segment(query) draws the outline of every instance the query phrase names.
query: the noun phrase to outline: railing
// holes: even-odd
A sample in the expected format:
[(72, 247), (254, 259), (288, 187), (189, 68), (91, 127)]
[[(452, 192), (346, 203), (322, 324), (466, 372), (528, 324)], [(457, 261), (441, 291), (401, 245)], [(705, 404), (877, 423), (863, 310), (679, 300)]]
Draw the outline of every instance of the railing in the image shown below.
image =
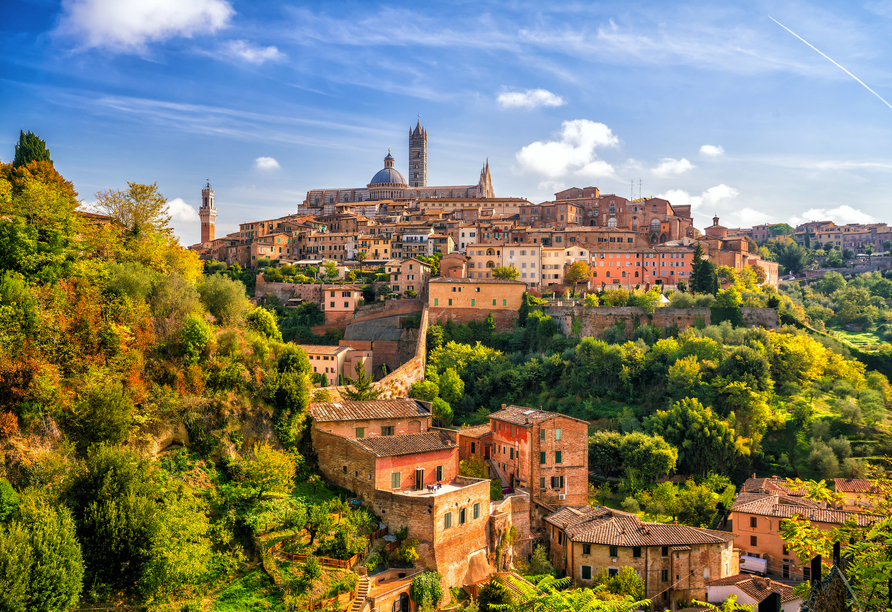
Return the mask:
[[(353, 555), (350, 559), (346, 560), (335, 559), (326, 557), (315, 557), (321, 565), (341, 569), (351, 569), (365, 553)], [(310, 555), (298, 553), (290, 553), (278, 550), (283, 542), (279, 542), (268, 548), (267, 552), (271, 553), (276, 553), (286, 560), (293, 562), (304, 562), (310, 558), (314, 557), (314, 555)]]
[[(339, 604), (338, 608), (353, 601), (356, 597), (356, 587), (347, 594), (343, 594), (330, 598), (316, 601), (310, 600), (300, 609), (307, 610), (317, 610), (326, 609), (335, 604)], [(343, 595), (350, 595), (346, 599), (342, 599)]]

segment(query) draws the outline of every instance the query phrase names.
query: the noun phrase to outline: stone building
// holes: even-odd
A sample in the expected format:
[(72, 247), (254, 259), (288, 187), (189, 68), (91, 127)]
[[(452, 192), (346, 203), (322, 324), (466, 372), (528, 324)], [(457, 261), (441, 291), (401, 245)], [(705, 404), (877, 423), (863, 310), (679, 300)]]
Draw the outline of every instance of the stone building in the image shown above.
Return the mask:
[(774, 593), (780, 595), (781, 605), (780, 612), (799, 612), (803, 599), (795, 595), (793, 587), (787, 584), (749, 574), (737, 574), (730, 576), (710, 581), (707, 585), (707, 601), (715, 605), (720, 605), (732, 595), (736, 596), (736, 603), (740, 605), (758, 605)]
[[(327, 210), (335, 210), (337, 204), (390, 200), (447, 199), (462, 199), (495, 198), (488, 162), (483, 165), (477, 185), (445, 186), (427, 186), (427, 132), (419, 122), (413, 132), (410, 128), (408, 171), (410, 182), (395, 168), (395, 159), (389, 150), (384, 162), (386, 166), (374, 175), (370, 182), (363, 188), (311, 189), (299, 209), (303, 213), (318, 216)], [(379, 207), (377, 214), (388, 214), (387, 210), (382, 211)]]
[(352, 491), (395, 532), (404, 527), (408, 529), (408, 537), (419, 541), (417, 564), (440, 573), (445, 587), (459, 586), (472, 581), (469, 567), (482, 564), (487, 567), (487, 528), (489, 523), (490, 487), (488, 480), (463, 477), (458, 474), (458, 448), (449, 433), (441, 430), (431, 430), (420, 433), (357, 438), (350, 438), (327, 432), (314, 425), (311, 434), (319, 460), (320, 469), (325, 477)]
[(415, 258), (401, 260), (390, 260), (385, 265), (385, 271), (389, 276), (390, 286), (394, 293), (403, 294), (408, 290), (414, 291), (420, 294), (424, 294), (431, 274), (431, 266)]
[(343, 380), (356, 377), (355, 369), (357, 363), (361, 364), (368, 376), (372, 378), (372, 351), (354, 349), (348, 346), (314, 345), (299, 345), (307, 354), (313, 373), (322, 374), (327, 378), (327, 386), (334, 386), (341, 385)]
[(730, 516), (736, 534), (735, 547), (744, 555), (766, 560), (768, 573), (787, 579), (808, 580), (810, 576), (810, 566), (799, 562), (798, 558), (788, 549), (779, 532), (781, 521), (797, 516), (807, 518), (813, 527), (822, 530), (831, 530), (839, 527), (850, 520), (861, 526), (871, 525), (878, 520), (878, 516), (834, 509), (826, 503), (805, 498), (807, 491), (801, 485), (777, 478), (750, 478), (744, 483), (733, 504)]
[(533, 503), (542, 506), (544, 515), (558, 507), (584, 505), (588, 500), (588, 422), (556, 413), (516, 406), (504, 406), (489, 416), (492, 435), (491, 458), (512, 486), (520, 488), (528, 492)]
[(835, 490), (843, 496), (844, 500), (844, 505), (843, 509), (854, 511), (868, 511), (879, 503), (882, 498), (882, 490), (875, 484), (867, 480), (847, 478), (836, 478), (834, 481)]
[(457, 438), (459, 449), (460, 460), (465, 461), (474, 458), (486, 461), (491, 458), (492, 442), (492, 428), (490, 424), (484, 424), (471, 427), (463, 427), (457, 431)]
[(455, 322), (482, 321), (492, 312), (498, 328), (507, 328), (513, 319), (517, 317), (527, 285), (523, 281), (512, 280), (448, 278), (443, 276), (430, 279), (428, 286), (428, 307), (432, 323), (452, 318)]
[(201, 244), (215, 240), (215, 224), (217, 213), (214, 203), (214, 191), (208, 180), (205, 188), (202, 191), (202, 203), (199, 209), (199, 214), (201, 225)]
[(680, 525), (643, 522), (635, 515), (607, 508), (585, 506), (578, 508), (564, 508), (544, 518), (552, 564), (582, 586), (591, 586), (595, 577), (605, 571), (613, 575), (625, 567), (631, 567), (644, 581), (644, 597), (653, 600), (655, 606), (666, 608), (680, 601), (705, 600), (707, 596), (707, 583), (711, 580), (737, 574), (739, 570), (738, 555), (733, 548), (734, 534)]
[(362, 438), (427, 432), (431, 427), (432, 419), (429, 403), (411, 399), (394, 399), (390, 400), (329, 402), (309, 404), (308, 411), (313, 420), (313, 430), (325, 432), (348, 438)]

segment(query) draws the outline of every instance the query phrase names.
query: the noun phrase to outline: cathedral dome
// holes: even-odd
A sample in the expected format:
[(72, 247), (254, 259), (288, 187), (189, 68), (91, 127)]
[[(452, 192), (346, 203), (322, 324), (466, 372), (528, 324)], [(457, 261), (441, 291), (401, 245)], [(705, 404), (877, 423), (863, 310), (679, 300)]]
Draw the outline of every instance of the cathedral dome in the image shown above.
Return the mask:
[(404, 177), (394, 166), (395, 159), (388, 150), (388, 153), (384, 160), (385, 164), (385, 168), (376, 173), (368, 185), (371, 188), (380, 185), (384, 185), (394, 187), (408, 187), (408, 183)]

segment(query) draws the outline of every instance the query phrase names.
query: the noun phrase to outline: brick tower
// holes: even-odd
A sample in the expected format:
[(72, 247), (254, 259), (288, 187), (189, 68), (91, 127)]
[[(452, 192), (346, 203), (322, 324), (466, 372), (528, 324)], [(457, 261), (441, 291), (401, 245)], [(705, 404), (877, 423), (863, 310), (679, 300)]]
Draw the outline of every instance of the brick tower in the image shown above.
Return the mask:
[(214, 203), (214, 191), (208, 180), (205, 188), (202, 191), (202, 204), (199, 210), (199, 214), (201, 223), (201, 244), (215, 240), (215, 223), (217, 212)]
[(408, 179), (409, 187), (423, 187), (427, 186), (427, 132), (420, 124), (420, 115), (418, 122), (414, 130), (409, 129), (409, 168)]

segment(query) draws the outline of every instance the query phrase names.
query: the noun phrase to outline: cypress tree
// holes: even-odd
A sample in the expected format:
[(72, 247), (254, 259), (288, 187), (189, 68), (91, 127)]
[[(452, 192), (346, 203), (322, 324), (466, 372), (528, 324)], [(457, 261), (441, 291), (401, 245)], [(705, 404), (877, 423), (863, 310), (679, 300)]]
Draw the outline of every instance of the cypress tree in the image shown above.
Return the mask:
[(47, 149), (45, 141), (41, 139), (30, 131), (27, 134), (20, 130), (20, 138), (19, 142), (15, 147), (15, 154), (13, 162), (13, 168), (17, 168), (28, 164), (33, 161), (46, 161), (52, 164), (49, 150)]

